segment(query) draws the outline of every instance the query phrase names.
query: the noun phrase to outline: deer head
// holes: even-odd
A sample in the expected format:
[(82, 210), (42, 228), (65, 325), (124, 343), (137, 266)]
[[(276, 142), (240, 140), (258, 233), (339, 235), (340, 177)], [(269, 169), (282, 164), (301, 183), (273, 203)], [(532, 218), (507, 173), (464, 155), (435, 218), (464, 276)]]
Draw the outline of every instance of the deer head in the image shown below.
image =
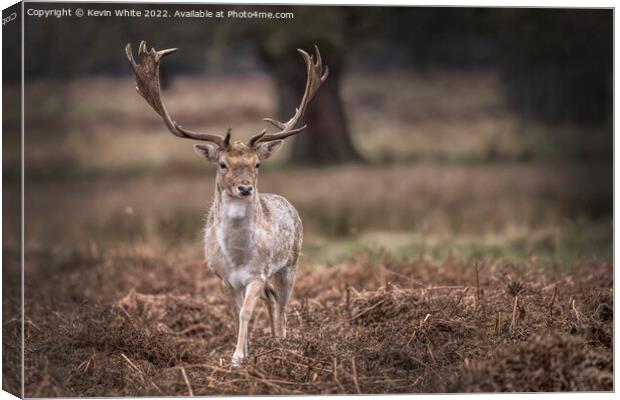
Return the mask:
[(255, 191), (260, 163), (268, 158), (279, 149), (285, 138), (302, 132), (307, 126), (297, 127), (309, 103), (328, 76), (328, 67), (323, 68), (320, 52), (315, 45), (315, 55), (311, 55), (298, 48), (306, 64), (307, 78), (304, 95), (293, 116), (286, 123), (269, 118), (263, 119), (276, 127), (279, 131), (269, 134), (266, 129), (251, 137), (247, 144), (237, 141), (231, 143), (231, 129), (223, 136), (215, 134), (194, 132), (182, 127), (172, 119), (161, 99), (159, 75), (159, 66), (162, 58), (178, 50), (176, 48), (158, 51), (154, 49), (147, 50), (146, 41), (141, 41), (138, 51), (139, 63), (135, 62), (131, 45), (127, 44), (125, 50), (137, 84), (136, 90), (159, 115), (170, 132), (179, 137), (208, 142), (207, 144), (195, 144), (195, 151), (210, 161), (218, 164), (217, 183), (218, 190), (226, 192), (229, 196), (239, 198), (251, 197)]

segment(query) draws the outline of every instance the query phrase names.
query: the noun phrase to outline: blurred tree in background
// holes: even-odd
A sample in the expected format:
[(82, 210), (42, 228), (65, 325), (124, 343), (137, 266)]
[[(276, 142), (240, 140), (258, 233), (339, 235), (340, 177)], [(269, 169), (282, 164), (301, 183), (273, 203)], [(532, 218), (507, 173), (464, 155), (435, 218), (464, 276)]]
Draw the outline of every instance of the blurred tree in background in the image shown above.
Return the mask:
[[(612, 116), (613, 42), (613, 10), (496, 8), (256, 6), (201, 5), (201, 8), (283, 11), (295, 12), (295, 18), (291, 20), (172, 18), (165, 21), (155, 18), (78, 18), (36, 20), (26, 17), (26, 79), (40, 77), (63, 79), (90, 74), (130, 75), (122, 52), (125, 43), (144, 39), (157, 48), (182, 47), (182, 51), (170, 59), (161, 70), (166, 83), (169, 74), (194, 73), (229, 73), (266, 70), (273, 78), (278, 100), (278, 118), (285, 119), (292, 115), (303, 93), (305, 73), (297, 48), (311, 49), (317, 43), (330, 70), (330, 77), (307, 110), (308, 131), (295, 139), (291, 158), (293, 162), (319, 164), (358, 161), (362, 159), (351, 141), (345, 106), (341, 97), (341, 80), (349, 70), (380, 70), (409, 68), (424, 73), (434, 69), (495, 69), (499, 71), (508, 103), (524, 118), (553, 122), (568, 122), (591, 125), (609, 124)], [(157, 9), (197, 9), (195, 5), (157, 5)], [(151, 5), (131, 5), (136, 9), (153, 9)], [(99, 8), (115, 9), (118, 5), (98, 4)], [(8, 68), (19, 68), (16, 62)], [(55, 6), (40, 4), (40, 8)]]
[(297, 137), (293, 145), (289, 161), (298, 164), (318, 164), (360, 161), (361, 157), (353, 145), (350, 135), (345, 109), (341, 95), (341, 83), (345, 67), (347, 49), (346, 41), (349, 25), (350, 9), (342, 7), (324, 8), (297, 8), (295, 19), (279, 24), (262, 21), (256, 33), (260, 36), (258, 47), (259, 55), (274, 77), (278, 100), (279, 118), (284, 121), (292, 116), (304, 93), (306, 78), (306, 74), (302, 59), (297, 49), (304, 49), (312, 54), (314, 45), (319, 46), (324, 62), (329, 67), (329, 76), (307, 109), (304, 119), (308, 126), (305, 133)]

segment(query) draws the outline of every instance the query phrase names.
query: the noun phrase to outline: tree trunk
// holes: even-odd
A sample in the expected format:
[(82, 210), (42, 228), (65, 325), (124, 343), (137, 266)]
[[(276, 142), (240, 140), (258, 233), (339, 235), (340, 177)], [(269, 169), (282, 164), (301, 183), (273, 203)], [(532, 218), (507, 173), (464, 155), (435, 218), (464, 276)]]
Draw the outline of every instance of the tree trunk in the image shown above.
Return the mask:
[[(353, 145), (350, 135), (343, 102), (340, 94), (342, 62), (340, 57), (334, 56), (337, 52), (323, 52), (323, 61), (329, 68), (329, 76), (307, 108), (302, 124), (307, 124), (306, 130), (302, 133), (295, 136), (289, 160), (293, 164), (315, 165), (336, 164), (350, 162), (361, 162), (362, 158)], [(272, 71), (278, 97), (278, 116), (281, 121), (286, 121), (293, 115), (303, 95), (306, 79), (306, 70), (302, 58), (295, 48), (291, 48), (280, 56), (274, 56), (261, 52), (263, 59)]]

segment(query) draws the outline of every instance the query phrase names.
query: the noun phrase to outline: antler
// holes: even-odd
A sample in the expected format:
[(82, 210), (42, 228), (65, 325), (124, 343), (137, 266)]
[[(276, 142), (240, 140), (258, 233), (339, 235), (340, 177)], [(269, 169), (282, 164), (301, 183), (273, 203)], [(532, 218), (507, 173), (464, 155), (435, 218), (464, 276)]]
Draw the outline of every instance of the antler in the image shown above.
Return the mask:
[(269, 118), (265, 118), (264, 120), (276, 126), (280, 131), (268, 134), (266, 129), (256, 135), (252, 136), (248, 144), (254, 146), (262, 142), (272, 141), (285, 138), (302, 132), (306, 128), (306, 124), (296, 129), (295, 127), (301, 119), (306, 109), (309, 102), (313, 98), (321, 84), (327, 79), (329, 71), (327, 66), (323, 69), (321, 56), (318, 47), (315, 45), (315, 51), (316, 63), (314, 60), (314, 56), (310, 55), (301, 49), (298, 49), (304, 59), (307, 69), (307, 80), (304, 94), (300, 104), (292, 118), (285, 123)]
[(214, 134), (194, 132), (183, 128), (174, 121), (169, 114), (161, 99), (160, 90), (159, 65), (162, 58), (178, 50), (177, 48), (163, 50), (157, 51), (153, 48), (148, 52), (145, 41), (141, 41), (139, 46), (138, 53), (140, 64), (136, 63), (134, 59), (131, 44), (127, 44), (125, 50), (128, 59), (133, 71), (137, 85), (136, 90), (161, 117), (169, 131), (178, 137), (211, 142), (216, 144), (223, 148), (228, 147), (230, 139), (230, 130), (227, 132), (226, 137)]

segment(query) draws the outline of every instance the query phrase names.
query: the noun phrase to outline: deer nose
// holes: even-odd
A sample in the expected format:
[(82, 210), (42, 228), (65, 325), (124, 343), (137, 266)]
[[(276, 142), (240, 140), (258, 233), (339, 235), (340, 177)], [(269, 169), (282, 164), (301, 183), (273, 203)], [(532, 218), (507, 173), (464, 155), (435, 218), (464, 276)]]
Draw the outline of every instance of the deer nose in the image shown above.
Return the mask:
[(253, 188), (251, 185), (239, 185), (238, 184), (237, 189), (240, 195), (244, 196), (248, 196), (252, 194)]

